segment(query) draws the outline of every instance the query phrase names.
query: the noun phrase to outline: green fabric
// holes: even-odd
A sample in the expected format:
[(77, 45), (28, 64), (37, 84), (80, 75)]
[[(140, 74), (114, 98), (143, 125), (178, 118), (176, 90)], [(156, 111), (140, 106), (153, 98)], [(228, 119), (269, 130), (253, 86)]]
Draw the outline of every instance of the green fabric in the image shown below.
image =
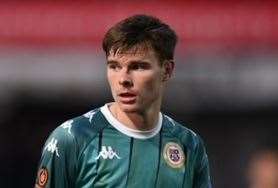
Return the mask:
[(130, 169), (128, 175), (128, 180), (127, 187), (138, 188), (142, 188), (142, 184), (146, 187), (154, 187), (156, 179), (157, 167), (158, 169), (159, 162), (158, 164), (159, 156), (159, 133), (158, 135), (152, 138), (144, 140), (133, 139), (132, 153), (130, 163)]
[[(47, 140), (43, 150), (41, 159), (39, 165), (39, 169), (47, 169), (48, 175), (48, 179), (45, 187), (58, 188), (96, 188), (100, 187), (135, 188), (151, 188), (155, 187), (160, 188), (178, 187), (185, 188), (211, 188), (208, 160), (203, 142), (198, 135), (173, 120), (167, 116), (163, 115), (163, 122), (161, 132), (154, 137), (147, 139), (137, 139), (129, 137), (115, 129), (105, 118), (100, 110), (96, 109), (82, 116), (73, 119), (66, 122), (54, 130)], [(38, 175), (36, 182), (40, 182), (40, 175)], [(167, 156), (165, 151), (169, 151)]]

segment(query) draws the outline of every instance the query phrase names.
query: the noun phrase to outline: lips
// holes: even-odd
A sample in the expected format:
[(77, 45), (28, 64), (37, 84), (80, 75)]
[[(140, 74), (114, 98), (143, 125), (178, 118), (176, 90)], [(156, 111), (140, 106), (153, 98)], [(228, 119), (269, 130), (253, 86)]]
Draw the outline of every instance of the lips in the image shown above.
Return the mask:
[(118, 96), (123, 97), (132, 97), (137, 96), (135, 94), (131, 93), (122, 93)]
[(121, 102), (125, 104), (131, 104), (135, 102), (136, 101), (136, 97), (137, 95), (133, 93), (129, 92), (122, 92), (124, 93), (120, 93), (118, 96), (120, 101)]

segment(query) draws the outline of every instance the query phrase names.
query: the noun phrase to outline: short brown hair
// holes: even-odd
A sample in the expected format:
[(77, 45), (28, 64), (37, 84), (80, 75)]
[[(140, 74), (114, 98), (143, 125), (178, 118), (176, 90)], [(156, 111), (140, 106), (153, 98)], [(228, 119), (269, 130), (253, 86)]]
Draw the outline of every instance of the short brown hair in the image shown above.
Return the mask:
[(157, 18), (152, 16), (144, 15), (134, 15), (123, 20), (118, 23), (108, 30), (104, 37), (102, 45), (107, 57), (112, 50), (115, 54), (119, 49), (122, 52), (131, 49), (131, 48), (141, 44), (150, 45), (156, 53), (160, 60), (173, 60), (174, 52), (177, 41), (177, 36), (174, 30), (171, 29), (170, 26), (164, 23)]

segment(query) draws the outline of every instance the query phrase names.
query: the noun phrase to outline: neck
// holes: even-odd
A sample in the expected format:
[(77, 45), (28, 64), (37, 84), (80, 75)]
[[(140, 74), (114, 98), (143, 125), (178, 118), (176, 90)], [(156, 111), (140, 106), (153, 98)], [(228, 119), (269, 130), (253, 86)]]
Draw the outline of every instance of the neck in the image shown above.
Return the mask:
[(114, 117), (119, 121), (125, 125), (129, 128), (137, 130), (145, 131), (153, 129), (156, 125), (158, 121), (160, 109), (160, 105), (153, 105), (155, 106), (151, 108), (142, 112), (125, 112), (121, 110), (117, 103), (112, 103), (112, 104), (109, 108)]

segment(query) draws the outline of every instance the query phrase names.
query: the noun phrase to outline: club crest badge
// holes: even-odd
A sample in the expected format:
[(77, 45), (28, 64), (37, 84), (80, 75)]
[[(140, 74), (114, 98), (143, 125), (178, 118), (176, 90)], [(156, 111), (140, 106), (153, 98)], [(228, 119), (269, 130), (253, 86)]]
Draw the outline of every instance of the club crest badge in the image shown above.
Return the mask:
[(173, 168), (180, 168), (184, 166), (185, 162), (185, 156), (183, 150), (179, 144), (172, 142), (168, 142), (164, 147), (163, 151), (163, 155), (165, 160), (167, 164)]

